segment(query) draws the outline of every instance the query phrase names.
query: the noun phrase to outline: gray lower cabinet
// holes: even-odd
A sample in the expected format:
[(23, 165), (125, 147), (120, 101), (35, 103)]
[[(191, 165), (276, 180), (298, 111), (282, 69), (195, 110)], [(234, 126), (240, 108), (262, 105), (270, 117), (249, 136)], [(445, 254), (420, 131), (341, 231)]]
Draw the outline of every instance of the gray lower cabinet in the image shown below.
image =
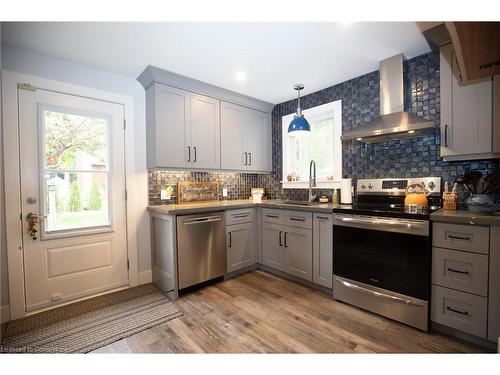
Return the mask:
[(285, 226), (284, 239), (284, 244), (285, 272), (300, 278), (310, 281), (312, 281), (312, 231), (309, 229)]
[(151, 213), (150, 217), (151, 233), (151, 244), (152, 282), (163, 292), (170, 292), (177, 289), (177, 262), (175, 246), (175, 240), (176, 226), (174, 216), (155, 213)]
[(275, 224), (266, 222), (262, 222), (262, 264), (281, 271), (285, 271), (284, 250), (283, 237), (284, 229), (283, 225)]
[(255, 222), (248, 222), (250, 223), (236, 224), (226, 226), (226, 233), (227, 237), (226, 241), (227, 251), (227, 272), (233, 272), (252, 265), (255, 263), (256, 242), (255, 239)]
[(491, 341), (498, 342), (500, 335), (500, 226), (492, 226), (490, 233), (490, 241), (489, 284), (488, 316), (488, 339)]
[(305, 280), (313, 281), (313, 242), (312, 219), (312, 213), (296, 211), (264, 208), (262, 211), (262, 263), (267, 266)]
[(333, 269), (333, 233), (332, 229), (333, 221), (331, 214), (314, 214), (313, 219), (313, 282), (328, 288), (332, 288)]
[(500, 278), (500, 227), (494, 226), (481, 226), (473, 224), (463, 224), (440, 222), (433, 222), (432, 290), (431, 307), (431, 317), (432, 321), (481, 338), (496, 342), (500, 336)]

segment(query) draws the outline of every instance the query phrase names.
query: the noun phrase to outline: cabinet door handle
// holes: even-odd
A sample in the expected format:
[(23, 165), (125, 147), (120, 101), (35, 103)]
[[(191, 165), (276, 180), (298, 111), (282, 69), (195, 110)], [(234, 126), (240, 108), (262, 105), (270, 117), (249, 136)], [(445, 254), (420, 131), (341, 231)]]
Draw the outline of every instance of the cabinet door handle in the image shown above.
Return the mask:
[(469, 272), (470, 271), (463, 271), (451, 268), (448, 267), (447, 270), (451, 272), (462, 274), (467, 274), (468, 276)]
[(234, 218), (244, 218), (248, 216), (248, 214), (236, 214), (238, 215), (233, 215)]
[(229, 238), (229, 243), (228, 247), (232, 247), (232, 236), (231, 232), (228, 232)]
[(191, 148), (190, 146), (186, 147), (188, 148), (188, 162), (192, 161), (191, 160)]
[(248, 153), (246, 152), (244, 153), (245, 159), (245, 164), (243, 165), (248, 165)]
[(467, 315), (470, 314), (466, 311), (462, 311), (452, 308), (448, 306), (447, 305), (446, 309), (453, 312), (464, 315)]
[(273, 218), (279, 218), (279, 216), (277, 215), (266, 214), (266, 217)]
[(448, 147), (448, 125), (445, 124), (444, 134), (445, 142), (445, 147)]
[(284, 235), (284, 247), (287, 248), (288, 246), (287, 238), (288, 232), (285, 232)]
[(280, 231), (279, 234), (279, 245), (280, 247), (283, 246), (283, 242), (282, 237), (283, 231)]
[(195, 147), (197, 146), (193, 147), (194, 151), (194, 158), (193, 162), (196, 162), (197, 160), (197, 147)]
[(248, 153), (249, 157), (249, 165), (252, 165), (252, 153)]
[(316, 215), (317, 219), (324, 220), (328, 220), (328, 217), (322, 216), (317, 216)]
[(469, 237), (462, 237), (460, 236), (448, 235), (448, 238), (460, 240), (469, 241), (472, 239)]
[(294, 221), (305, 222), (305, 218), (302, 218), (290, 217), (290, 220)]

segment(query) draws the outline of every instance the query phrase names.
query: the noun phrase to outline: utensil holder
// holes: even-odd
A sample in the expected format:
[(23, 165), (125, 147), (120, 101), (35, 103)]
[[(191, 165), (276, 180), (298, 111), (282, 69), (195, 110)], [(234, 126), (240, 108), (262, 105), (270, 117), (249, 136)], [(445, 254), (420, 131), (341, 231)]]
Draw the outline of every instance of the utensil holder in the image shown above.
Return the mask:
[(443, 195), (443, 209), (446, 210), (456, 210), (457, 208), (458, 195), (456, 193), (450, 192), (444, 192)]

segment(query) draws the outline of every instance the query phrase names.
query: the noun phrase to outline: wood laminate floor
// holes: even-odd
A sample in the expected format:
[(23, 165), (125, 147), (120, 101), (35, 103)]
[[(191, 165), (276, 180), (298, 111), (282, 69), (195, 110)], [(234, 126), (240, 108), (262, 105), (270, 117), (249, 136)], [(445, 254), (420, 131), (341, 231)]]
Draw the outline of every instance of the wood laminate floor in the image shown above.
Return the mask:
[(481, 352), (475, 348), (436, 333), (425, 333), (390, 320), (334, 300), (326, 294), (283, 279), (259, 270), (183, 295), (177, 302), (185, 315), (94, 351), (98, 353), (379, 353), (452, 353)]

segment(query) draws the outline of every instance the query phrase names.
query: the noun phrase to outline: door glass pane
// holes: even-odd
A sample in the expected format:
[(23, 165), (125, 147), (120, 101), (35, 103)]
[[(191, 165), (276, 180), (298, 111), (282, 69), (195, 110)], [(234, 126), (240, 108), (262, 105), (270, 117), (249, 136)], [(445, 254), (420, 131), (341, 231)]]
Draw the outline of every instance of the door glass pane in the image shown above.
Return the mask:
[(106, 140), (107, 132), (107, 120), (99, 117), (68, 113), (62, 111), (48, 110), (43, 110), (44, 129), (45, 167), (48, 169), (65, 169), (92, 170), (93, 166), (107, 167), (107, 144)]
[(42, 108), (41, 114), (43, 126), (43, 158), (44, 194), (45, 232), (49, 232), (107, 226), (111, 224), (110, 208), (108, 200), (109, 180), (109, 147), (108, 140), (109, 118), (93, 113), (85, 113), (58, 108)]
[(107, 174), (100, 172), (67, 172), (47, 171), (45, 175), (45, 184), (46, 199), (45, 203), (47, 219), (46, 217), (46, 232), (72, 229), (94, 227), (98, 226), (109, 225)]

